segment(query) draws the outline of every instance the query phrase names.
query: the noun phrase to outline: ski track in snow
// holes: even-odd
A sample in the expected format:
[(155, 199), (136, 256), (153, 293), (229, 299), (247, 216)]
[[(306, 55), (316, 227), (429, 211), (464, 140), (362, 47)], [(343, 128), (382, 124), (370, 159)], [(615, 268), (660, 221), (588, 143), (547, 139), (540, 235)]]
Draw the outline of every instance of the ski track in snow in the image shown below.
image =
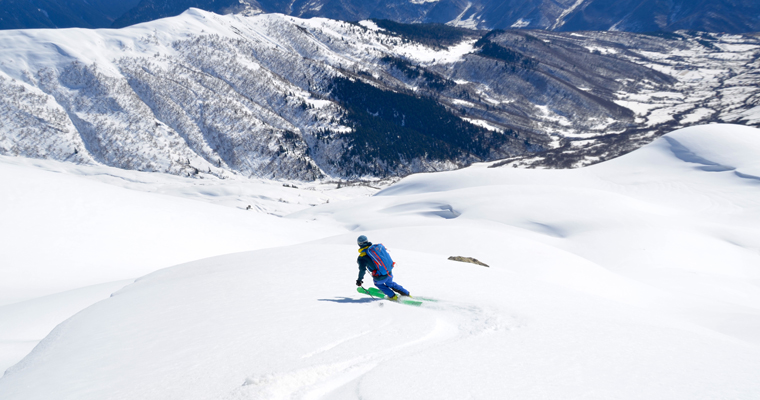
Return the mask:
[[(436, 300), (426, 301), (418, 308), (420, 312), (419, 318), (433, 324), (429, 329), (417, 332), (421, 337), (379, 351), (367, 353), (347, 360), (323, 364), (319, 363), (305, 368), (280, 374), (275, 373), (247, 378), (243, 385), (224, 398), (229, 400), (295, 398), (307, 400), (318, 399), (345, 386), (352, 386), (347, 389), (358, 394), (362, 377), (373, 372), (378, 365), (387, 364), (401, 366), (397, 361), (408, 355), (429, 351), (434, 353), (437, 348), (450, 345), (455, 342), (464, 341), (483, 335), (512, 330), (524, 326), (516, 317), (510, 323), (505, 323), (501, 314), (483, 307)], [(374, 340), (370, 336), (389, 328), (392, 323), (387, 323), (370, 331), (350, 336), (306, 354), (300, 358), (328, 357), (331, 350), (344, 346), (359, 346), (362, 339)], [(371, 302), (371, 307), (415, 307), (407, 305), (391, 303), (386, 300), (376, 299)]]

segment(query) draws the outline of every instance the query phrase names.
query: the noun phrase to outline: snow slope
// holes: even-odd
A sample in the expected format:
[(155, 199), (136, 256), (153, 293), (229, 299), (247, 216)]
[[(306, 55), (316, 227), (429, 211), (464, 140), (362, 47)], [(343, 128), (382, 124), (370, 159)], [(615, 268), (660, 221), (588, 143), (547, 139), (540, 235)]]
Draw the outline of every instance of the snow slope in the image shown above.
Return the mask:
[[(577, 398), (598, 399), (755, 399), (760, 393), (760, 216), (759, 130), (735, 125), (713, 125), (679, 130), (619, 159), (576, 170), (525, 170), (476, 166), (459, 171), (411, 176), (373, 196), (311, 207), (270, 225), (320, 223), (313, 241), (204, 259), (153, 272), (59, 324), (30, 354), (0, 377), (0, 399), (269, 399), (504, 398), (537, 399)], [(395, 279), (416, 295), (440, 299), (417, 308), (372, 299), (354, 292), (356, 238), (360, 233), (386, 245), (397, 262)], [(474, 256), (491, 268), (446, 260), (450, 255)]]
[[(0, 177), (4, 186), (0, 216), (8, 229), (0, 230), (0, 239), (7, 247), (2, 255), (2, 296), (0, 304), (27, 298), (31, 295), (50, 294), (87, 285), (140, 276), (166, 266), (219, 254), (277, 246), (314, 238), (324, 227), (312, 231), (304, 222), (288, 220), (258, 212), (246, 212), (241, 208), (225, 207), (160, 194), (128, 189), (119, 186), (137, 185), (142, 174), (110, 175), (111, 179), (137, 180), (118, 184), (107, 184), (70, 173), (37, 170), (3, 162), (0, 166)], [(277, 192), (287, 190), (279, 183), (274, 189), (250, 180), (246, 186), (257, 187), (261, 195), (275, 197)], [(98, 172), (103, 175), (120, 174), (115, 168), (98, 168)], [(199, 182), (194, 184), (199, 190), (221, 195)], [(35, 285), (37, 293), (30, 293), (27, 284)], [(65, 168), (64, 163), (49, 164)]]
[[(52, 161), (32, 160), (0, 156), (0, 218), (3, 222), (0, 233), (0, 364), (2, 370), (17, 362), (59, 323), (83, 308), (102, 299), (141, 275), (179, 263), (227, 253), (291, 244), (342, 231), (317, 224), (286, 220), (276, 216), (341, 197), (328, 191), (295, 190), (280, 183), (241, 179), (184, 179), (169, 175), (143, 173), (100, 166), (80, 166)], [(348, 188), (356, 195), (363, 195), (367, 188)], [(244, 210), (250, 204), (252, 211)]]

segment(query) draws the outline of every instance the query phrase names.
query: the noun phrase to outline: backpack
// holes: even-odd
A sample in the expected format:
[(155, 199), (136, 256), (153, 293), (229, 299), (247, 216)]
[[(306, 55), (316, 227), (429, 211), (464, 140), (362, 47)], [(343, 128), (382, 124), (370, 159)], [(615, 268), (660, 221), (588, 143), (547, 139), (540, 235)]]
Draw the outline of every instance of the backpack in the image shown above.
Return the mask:
[(391, 275), (391, 271), (395, 263), (392, 260), (385, 247), (381, 244), (375, 244), (366, 249), (366, 253), (372, 260), (376, 268), (372, 273), (372, 276)]

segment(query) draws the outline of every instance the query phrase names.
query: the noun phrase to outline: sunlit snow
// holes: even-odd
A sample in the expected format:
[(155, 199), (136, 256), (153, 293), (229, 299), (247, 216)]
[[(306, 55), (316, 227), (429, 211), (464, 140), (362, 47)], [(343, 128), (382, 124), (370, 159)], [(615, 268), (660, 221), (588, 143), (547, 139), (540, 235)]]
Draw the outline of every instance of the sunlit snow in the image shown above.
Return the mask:
[[(284, 218), (211, 201), (198, 201), (200, 189), (189, 180), (142, 177), (146, 184), (45, 164), (0, 160), (2, 195), (4, 256), (19, 254), (14, 269), (1, 268), (4, 291), (11, 276), (33, 293), (49, 286), (49, 276), (71, 284), (68, 292), (0, 306), (0, 339), (6, 343), (15, 331), (27, 344), (50, 322), (71, 314), (0, 379), (0, 399), (355, 399), (422, 398), (609, 399), (755, 399), (760, 391), (760, 181), (760, 130), (736, 125), (710, 125), (679, 130), (623, 157), (576, 170), (526, 170), (478, 165), (458, 171), (410, 176), (368, 198), (367, 192), (342, 193), (334, 185), (294, 188), (242, 180), (226, 184), (225, 190), (276, 197), (291, 190), (291, 199), (306, 195), (307, 200)], [(360, 233), (387, 246), (397, 264), (393, 276), (415, 296), (436, 299), (418, 308), (369, 298), (356, 292), (356, 238)], [(446, 260), (454, 255), (478, 258), (491, 268)], [(73, 315), (81, 299), (102, 300)], [(190, 262), (144, 274), (174, 260)], [(27, 312), (37, 320), (22, 322), (19, 316)], [(169, 195), (157, 189), (173, 185)]]

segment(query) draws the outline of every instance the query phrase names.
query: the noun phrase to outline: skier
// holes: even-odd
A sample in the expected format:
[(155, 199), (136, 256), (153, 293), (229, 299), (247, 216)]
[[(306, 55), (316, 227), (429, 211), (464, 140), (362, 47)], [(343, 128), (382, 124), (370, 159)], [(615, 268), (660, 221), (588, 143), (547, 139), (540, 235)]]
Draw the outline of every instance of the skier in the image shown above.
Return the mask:
[[(387, 268), (381, 260), (379, 266), (368, 253), (372, 244), (368, 240), (366, 236), (362, 235), (357, 238), (357, 243), (360, 247), (359, 252), (360, 254), (357, 260), (359, 267), (359, 274), (356, 283), (357, 286), (362, 286), (365, 273), (368, 269), (372, 275), (375, 286), (379, 289), (391, 300), (398, 300), (398, 294), (404, 296), (411, 297), (409, 291), (405, 289), (397, 283), (393, 282), (392, 271), (393, 264), (392, 259)], [(378, 252), (387, 254), (383, 245), (377, 245), (373, 249), (376, 258)]]

